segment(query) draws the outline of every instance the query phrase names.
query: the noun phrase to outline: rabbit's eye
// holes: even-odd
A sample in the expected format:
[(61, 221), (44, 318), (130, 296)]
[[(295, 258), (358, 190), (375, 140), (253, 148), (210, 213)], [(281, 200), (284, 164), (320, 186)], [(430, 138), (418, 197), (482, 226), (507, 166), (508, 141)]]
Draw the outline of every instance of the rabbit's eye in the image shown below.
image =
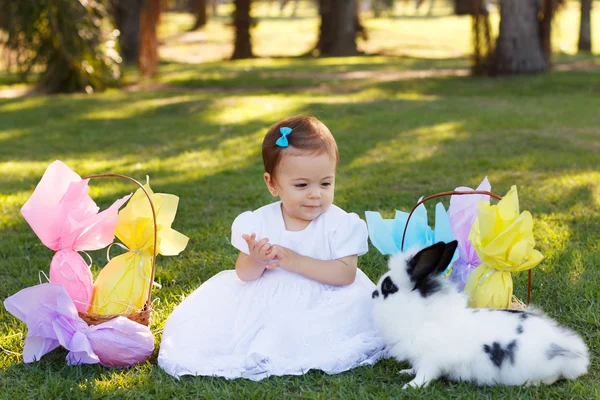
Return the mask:
[(387, 295), (392, 294), (398, 291), (398, 289), (389, 276), (387, 277), (386, 277), (382, 283), (382, 293), (385, 299)]

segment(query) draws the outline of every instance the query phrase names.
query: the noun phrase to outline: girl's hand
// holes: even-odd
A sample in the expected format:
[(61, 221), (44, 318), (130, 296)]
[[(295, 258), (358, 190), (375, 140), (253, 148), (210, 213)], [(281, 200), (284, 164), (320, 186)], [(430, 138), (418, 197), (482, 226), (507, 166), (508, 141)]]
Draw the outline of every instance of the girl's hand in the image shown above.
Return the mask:
[(277, 245), (273, 245), (270, 254), (273, 258), (278, 260), (277, 261), (268, 265), (267, 264), (267, 269), (272, 269), (280, 267), (288, 271), (298, 273), (301, 264), (304, 257), (297, 253), (287, 248)]
[(272, 250), (273, 246), (269, 242), (269, 238), (264, 238), (256, 242), (256, 234), (252, 233), (251, 235), (243, 234), (242, 237), (246, 242), (251, 256), (255, 261), (261, 264), (266, 264), (273, 260)]

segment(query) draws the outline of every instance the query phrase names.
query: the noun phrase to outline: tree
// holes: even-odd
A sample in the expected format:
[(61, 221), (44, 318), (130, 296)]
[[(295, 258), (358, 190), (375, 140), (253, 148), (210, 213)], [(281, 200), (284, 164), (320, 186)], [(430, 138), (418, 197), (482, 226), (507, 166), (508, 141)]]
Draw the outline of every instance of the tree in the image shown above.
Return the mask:
[(552, 21), (558, 8), (565, 0), (542, 0), (541, 9), (538, 16), (540, 27), (540, 38), (542, 50), (546, 64), (546, 69), (551, 68), (551, 58), (552, 52), (551, 35)]
[(500, 74), (533, 73), (544, 71), (550, 69), (552, 51), (551, 36), (552, 20), (561, 6), (565, 5), (565, 0), (501, 0), (501, 11), (500, 32), (496, 44), (496, 48), (491, 65), (490, 72)]
[(138, 67), (142, 76), (149, 77), (156, 75), (158, 64), (158, 50), (157, 27), (160, 16), (160, 0), (143, 0), (140, 18), (140, 39), (138, 57)]
[[(459, 11), (465, 15), (471, 15), (472, 25), (472, 40), (473, 50), (471, 58), (472, 65), (471, 69), (472, 75), (488, 75), (493, 61), (493, 49), (491, 37), (491, 26), (489, 12), (484, 0), (469, 0), (469, 3), (455, 3), (456, 7), (455, 12)], [(458, 9), (459, 4), (464, 8)]]
[(6, 32), (0, 39), (7, 48), (15, 54), (16, 66), (22, 79), (26, 80), (32, 71), (38, 67), (41, 71), (37, 84), (40, 89), (50, 93), (101, 90), (116, 83), (120, 78), (120, 66), (121, 58), (114, 46), (116, 38), (112, 36), (110, 27), (104, 22), (107, 12), (100, 2), (65, 0), (42, 1), (36, 0), (22, 0), (16, 1), (0, 0), (0, 28)]
[(136, 64), (138, 57), (140, 29), (140, 16), (143, 3), (143, 0), (110, 0), (110, 8), (116, 27), (120, 33), (118, 39), (123, 61), (128, 64)]
[(206, 25), (207, 21), (207, 0), (190, 0), (189, 5), (190, 11), (195, 17), (195, 22), (193, 26), (190, 30), (193, 31), (198, 29)]
[(578, 48), (579, 52), (591, 52), (592, 48), (591, 35), (591, 16), (592, 0), (581, 0), (581, 6), (580, 29), (579, 35)]
[(498, 74), (533, 73), (544, 71), (548, 67), (542, 46), (541, 36), (545, 36), (539, 16), (541, 9), (539, 0), (502, 0), (500, 8), (501, 19), (494, 60), (494, 72)]
[(253, 57), (250, 33), (250, 30), (252, 23), (250, 15), (251, 4), (251, 0), (235, 0), (234, 22), (235, 32), (234, 52), (231, 58), (234, 59), (240, 59), (251, 58)]
[[(379, 18), (382, 14), (383, 11), (389, 12), (393, 12), (395, 0), (371, 0), (370, 3), (371, 9), (375, 18)], [(417, 0), (416, 4), (416, 8), (418, 8), (423, 0)]]
[[(299, 3), (299, 0), (294, 0), (293, 9), (292, 7), (291, 17), (295, 17), (296, 15)], [(286, 6), (291, 0), (280, 0), (280, 15), (282, 15), (283, 11)]]
[(321, 22), (317, 47), (319, 55), (324, 56), (349, 56), (358, 54), (356, 40), (357, 34), (362, 34), (366, 39), (366, 33), (358, 17), (358, 5), (357, 0), (319, 0), (319, 10), (321, 17)]
[(218, 10), (219, 0), (208, 0), (211, 2), (212, 16), (216, 16), (218, 14)]

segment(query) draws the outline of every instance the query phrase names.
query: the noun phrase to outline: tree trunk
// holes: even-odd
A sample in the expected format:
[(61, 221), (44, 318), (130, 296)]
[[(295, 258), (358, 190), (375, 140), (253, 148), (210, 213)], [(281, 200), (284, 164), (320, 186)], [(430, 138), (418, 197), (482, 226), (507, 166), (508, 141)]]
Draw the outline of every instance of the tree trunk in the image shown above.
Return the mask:
[(356, 40), (358, 25), (357, 27), (358, 20), (356, 17), (356, 0), (335, 0), (335, 14), (337, 21), (335, 25), (336, 26), (335, 37), (336, 38), (330, 51), (330, 56), (351, 56), (357, 54), (357, 47)]
[(294, 5), (292, 11), (291, 16), (294, 17), (296, 16), (299, 2), (299, 0), (294, 0)]
[(191, 13), (196, 17), (193, 27), (189, 30), (193, 31), (198, 29), (206, 25), (207, 21), (207, 0), (190, 0), (189, 7)]
[(231, 59), (240, 59), (251, 58), (253, 57), (250, 32), (251, 22), (250, 12), (251, 4), (251, 0), (235, 0), (234, 24), (235, 28), (235, 36), (234, 51)]
[(111, 8), (116, 27), (120, 33), (118, 40), (123, 60), (125, 64), (135, 64), (138, 57), (140, 29), (140, 16), (143, 0), (111, 0)]
[(540, 38), (542, 50), (546, 64), (546, 69), (551, 68), (551, 57), (552, 53), (551, 36), (552, 18), (553, 20), (554, 15), (557, 10), (560, 0), (543, 0), (542, 2), (541, 13), (538, 13), (539, 24), (540, 28)]
[[(279, 8), (280, 8), (279, 13), (280, 17), (282, 15), (285, 8), (290, 1), (293, 1), (291, 0), (280, 0), (279, 3)], [(294, 2), (293, 8), (292, 10), (291, 17), (295, 17), (296, 16), (299, 0), (293, 0)]]
[(331, 47), (334, 38), (332, 26), (334, 22), (332, 2), (335, 0), (319, 0), (319, 12), (321, 19), (321, 23), (319, 29), (319, 36), (317, 45), (317, 49), (320, 55), (326, 54)]
[(371, 11), (373, 12), (373, 16), (376, 18), (378, 18), (381, 16), (382, 12), (382, 7), (381, 0), (372, 0), (370, 1)]
[(473, 0), (471, 3), (471, 10), (470, 10), (472, 22), (472, 43), (473, 47), (471, 71), (473, 75), (489, 75), (491, 67), (493, 64), (493, 50), (491, 36), (490, 21), (490, 17), (484, 2), (486, 0)]
[(579, 35), (578, 48), (579, 52), (591, 52), (592, 48), (591, 35), (591, 16), (592, 0), (581, 0), (581, 6), (580, 29)]
[(321, 56), (349, 56), (357, 54), (356, 36), (360, 29), (361, 34), (365, 35), (364, 29), (360, 23), (357, 13), (356, 0), (319, 0), (319, 6), (321, 21), (319, 39), (317, 47)]
[(363, 40), (368, 40), (368, 35), (366, 30), (360, 19), (360, 11), (361, 9), (360, 0), (356, 0), (355, 2), (354, 23), (356, 35), (356, 37), (362, 37)]
[(541, 28), (538, 16), (540, 9), (538, 0), (502, 0), (501, 5), (501, 16), (499, 34), (496, 44), (494, 72), (498, 74), (534, 73), (546, 71), (547, 65), (542, 48), (540, 37)]
[(143, 4), (141, 12), (140, 23), (139, 51), (138, 60), (138, 67), (142, 76), (146, 77), (150, 77), (155, 75), (157, 71), (158, 61), (158, 50), (157, 27), (160, 15), (160, 0), (143, 0)]

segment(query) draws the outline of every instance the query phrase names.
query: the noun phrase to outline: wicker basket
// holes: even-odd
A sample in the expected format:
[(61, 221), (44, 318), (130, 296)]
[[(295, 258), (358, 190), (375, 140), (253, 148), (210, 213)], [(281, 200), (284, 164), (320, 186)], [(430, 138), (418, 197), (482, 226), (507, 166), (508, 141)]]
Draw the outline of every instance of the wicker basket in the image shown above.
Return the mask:
[(89, 325), (97, 325), (115, 318), (118, 316), (123, 316), (142, 325), (149, 326), (153, 310), (151, 301), (152, 289), (154, 280), (157, 254), (157, 226), (156, 213), (154, 205), (149, 194), (140, 182), (128, 176), (117, 174), (100, 174), (98, 175), (92, 175), (84, 177), (83, 179), (108, 178), (114, 177), (126, 179), (136, 184), (144, 193), (149, 201), (152, 212), (154, 232), (153, 245), (153, 253), (151, 265), (152, 270), (150, 280), (150, 286), (148, 292), (147, 299), (142, 309), (136, 312), (128, 314), (107, 315), (103, 315), (88, 313), (79, 313), (79, 316)]
[(487, 15), (488, 11), (484, 4), (484, 0), (454, 0), (454, 11), (456, 15)]
[[(472, 191), (451, 191), (438, 193), (424, 198), (417, 203), (412, 209), (408, 216), (403, 233), (401, 247), (401, 251), (404, 251), (404, 242), (409, 222), (412, 215), (418, 206), (429, 200), (443, 196), (460, 195), (464, 195), (481, 194), (488, 195), (498, 200), (502, 200), (502, 197), (492, 192), (480, 190), (476, 190)], [(529, 306), (531, 297), (532, 273), (530, 268), (528, 272), (527, 301), (525, 305), (518, 299), (514, 295), (511, 304), (511, 308), (518, 309), (523, 309)]]

